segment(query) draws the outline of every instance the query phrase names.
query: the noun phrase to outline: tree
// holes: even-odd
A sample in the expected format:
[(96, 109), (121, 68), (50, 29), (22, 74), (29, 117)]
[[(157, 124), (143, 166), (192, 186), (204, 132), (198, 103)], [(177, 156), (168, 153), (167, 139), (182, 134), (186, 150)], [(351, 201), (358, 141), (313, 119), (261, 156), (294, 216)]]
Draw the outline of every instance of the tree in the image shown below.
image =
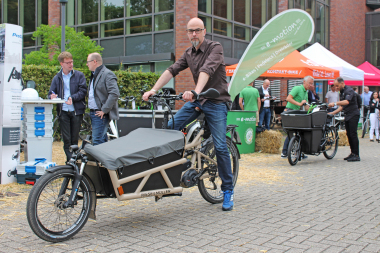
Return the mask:
[[(57, 26), (41, 25), (33, 34), (32, 40), (41, 39), (43, 47), (38, 51), (34, 51), (26, 55), (24, 61), (25, 65), (44, 65), (55, 66), (59, 65), (58, 56), (61, 51), (61, 27)], [(81, 32), (76, 32), (73, 28), (66, 26), (65, 29), (65, 35), (66, 41), (65, 50), (69, 52), (73, 55), (74, 66), (78, 68), (85, 68), (88, 54), (95, 52), (101, 53), (104, 49)]]

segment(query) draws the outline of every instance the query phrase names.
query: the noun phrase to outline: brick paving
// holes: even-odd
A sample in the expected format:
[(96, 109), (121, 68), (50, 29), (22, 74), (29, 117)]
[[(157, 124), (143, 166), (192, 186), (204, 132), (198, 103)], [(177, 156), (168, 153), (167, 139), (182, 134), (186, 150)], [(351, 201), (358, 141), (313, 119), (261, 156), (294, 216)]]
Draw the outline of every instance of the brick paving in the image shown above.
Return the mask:
[(323, 155), (317, 157), (312, 156), (291, 167), (285, 159), (273, 159), (273, 163), (266, 165), (286, 175), (284, 180), (270, 183), (258, 182), (251, 184), (238, 185), (235, 190), (235, 209), (230, 212), (221, 212), (221, 205), (212, 205), (202, 199), (197, 189), (186, 189), (182, 197), (166, 198), (157, 202), (152, 198), (134, 200), (127, 202), (119, 202), (114, 199), (98, 200), (97, 222), (89, 220), (84, 228), (72, 239), (63, 243), (53, 244), (41, 240), (35, 236), (29, 227), (25, 215), (25, 203), (16, 204), (10, 207), (0, 208), (0, 252), (164, 252), (349, 252), (380, 252), (380, 186), (380, 170), (378, 165), (380, 144), (360, 139), (361, 163), (348, 163), (342, 159), (349, 154), (349, 147), (339, 147), (338, 153), (333, 160), (326, 160)]

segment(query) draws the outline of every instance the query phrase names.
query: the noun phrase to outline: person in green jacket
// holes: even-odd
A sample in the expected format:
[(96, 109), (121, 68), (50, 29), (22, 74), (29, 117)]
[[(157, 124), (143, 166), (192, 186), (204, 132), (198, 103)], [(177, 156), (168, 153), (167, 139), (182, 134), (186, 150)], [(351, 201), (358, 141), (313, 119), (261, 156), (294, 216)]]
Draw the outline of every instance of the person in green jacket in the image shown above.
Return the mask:
[[(260, 97), (258, 89), (254, 88), (253, 86), (254, 82), (250, 84), (241, 91), (239, 99), (239, 104), (241, 109), (247, 111), (256, 111), (256, 126), (258, 126), (259, 120), (259, 114), (261, 103)], [(244, 101), (244, 106), (243, 103), (243, 99)]]

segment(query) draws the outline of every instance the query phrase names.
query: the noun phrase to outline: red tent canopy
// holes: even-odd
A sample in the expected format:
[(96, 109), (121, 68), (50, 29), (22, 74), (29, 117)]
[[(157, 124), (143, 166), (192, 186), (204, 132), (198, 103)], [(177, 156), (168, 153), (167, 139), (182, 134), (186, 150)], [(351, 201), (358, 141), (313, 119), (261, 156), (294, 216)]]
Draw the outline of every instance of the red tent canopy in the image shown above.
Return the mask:
[[(368, 62), (367, 61), (356, 68), (358, 68), (364, 71), (364, 85), (367, 86), (380, 86), (380, 70)], [(344, 82), (346, 85), (355, 86), (360, 86), (362, 85), (362, 81), (348, 81), (348, 80)], [(330, 86), (332, 83), (333, 85), (333, 81), (329, 81)]]
[[(311, 76), (316, 79), (336, 79), (339, 75), (339, 71), (337, 70), (322, 66), (312, 61), (301, 54), (296, 50), (295, 50), (283, 59), (261, 75), (260, 77), (273, 78), (303, 79), (306, 76)], [(226, 66), (226, 72), (227, 76), (232, 76), (238, 64), (234, 64), (236, 65)]]

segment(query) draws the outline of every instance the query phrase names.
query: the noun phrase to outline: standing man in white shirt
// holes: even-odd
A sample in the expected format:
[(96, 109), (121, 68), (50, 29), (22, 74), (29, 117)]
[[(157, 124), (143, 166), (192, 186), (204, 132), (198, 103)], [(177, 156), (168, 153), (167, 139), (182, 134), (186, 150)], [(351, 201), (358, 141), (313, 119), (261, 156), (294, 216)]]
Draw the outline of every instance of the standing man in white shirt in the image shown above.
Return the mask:
[[(325, 100), (326, 103), (335, 103), (340, 101), (339, 97), (339, 93), (336, 89), (334, 85), (331, 85), (331, 90), (326, 93)], [(326, 111), (331, 112), (337, 109), (338, 107), (339, 106), (335, 106), (331, 108), (326, 109), (328, 110)]]

